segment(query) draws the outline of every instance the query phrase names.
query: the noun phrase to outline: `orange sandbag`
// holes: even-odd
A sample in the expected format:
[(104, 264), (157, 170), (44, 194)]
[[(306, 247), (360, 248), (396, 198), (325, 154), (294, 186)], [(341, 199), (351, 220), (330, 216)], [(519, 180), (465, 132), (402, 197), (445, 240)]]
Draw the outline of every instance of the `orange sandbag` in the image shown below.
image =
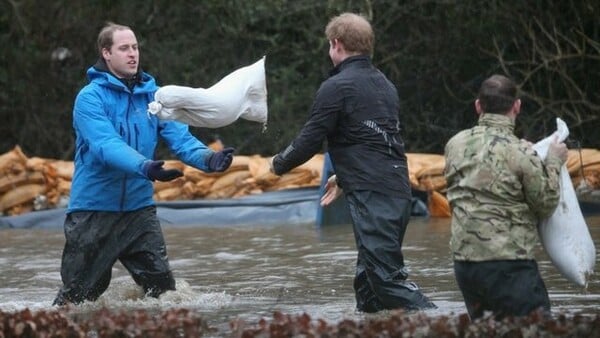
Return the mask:
[(43, 171), (45, 166), (47, 166), (50, 161), (50, 160), (44, 158), (38, 157), (31, 157), (26, 160), (26, 168), (31, 171)]
[(246, 178), (250, 177), (250, 172), (246, 170), (242, 171), (236, 171), (228, 172), (224, 175), (216, 179), (211, 188), (211, 193), (216, 192), (227, 187), (232, 186), (239, 187)]
[(231, 196), (232, 198), (236, 198), (245, 196), (250, 195), (255, 195), (263, 193), (264, 191), (255, 185), (251, 184), (250, 183), (249, 185), (242, 187)]
[(241, 175), (235, 179), (235, 183), (230, 185), (218, 187), (217, 188), (214, 184), (211, 189), (204, 197), (209, 199), (230, 198), (235, 198), (251, 194), (255, 194), (260, 193), (263, 191), (260, 186), (256, 185), (255, 179), (250, 176), (248, 171), (242, 171), (249, 174), (247, 175)]
[(65, 179), (72, 180), (72, 178), (74, 171), (74, 162), (70, 161), (57, 160), (50, 163), (56, 170), (58, 177)]
[(190, 181), (195, 183), (211, 177), (210, 175), (206, 173), (191, 166), (186, 165), (183, 171), (184, 177), (183, 177), (186, 181)]
[(314, 176), (318, 176), (320, 177), (322, 172), (324, 161), (324, 155), (322, 154), (316, 154), (310, 159), (306, 162), (299, 166), (291, 170), (290, 172), (303, 171), (309, 170), (308, 171)]
[(210, 193), (212, 187), (217, 178), (215, 177), (207, 177), (202, 180), (195, 182), (195, 190), (194, 188), (195, 193), (194, 197), (202, 197)]
[(235, 194), (238, 189), (239, 188), (234, 185), (230, 185), (217, 190), (211, 190), (208, 194), (204, 196), (204, 198), (209, 199), (219, 199), (230, 198)]
[(44, 175), (40, 172), (30, 172), (24, 171), (17, 174), (12, 175), (0, 176), (0, 194), (8, 191), (17, 187), (27, 184), (40, 184), (44, 183)]
[(308, 185), (312, 181), (313, 175), (312, 171), (307, 170), (301, 171), (289, 172), (281, 176), (280, 178), (274, 185), (267, 187), (268, 191), (299, 187)]
[(431, 217), (450, 217), (451, 213), (449, 203), (445, 196), (440, 193), (436, 191), (430, 191), (428, 195), (428, 209)]
[[(442, 176), (445, 162), (443, 155), (427, 153), (406, 153), (409, 176), (409, 180), (412, 188), (425, 191), (432, 190), (437, 190), (437, 187), (445, 185), (445, 181), (442, 185), (437, 178), (433, 179), (430, 177), (435, 176)], [(420, 180), (424, 178), (428, 178), (422, 182)]]
[(248, 170), (248, 165), (250, 160), (249, 156), (240, 155), (236, 155), (234, 154), (230, 167), (226, 170), (229, 171), (244, 170)]
[(194, 182), (188, 181), (186, 182), (185, 182), (181, 188), (182, 190), (182, 198), (189, 200), (194, 198), (197, 194), (197, 188)]
[(593, 175), (598, 175), (596, 174), (600, 173), (600, 163), (590, 163), (592, 164), (587, 164), (583, 169), (584, 176)]
[(15, 146), (12, 150), (4, 154), (0, 155), (0, 174), (7, 175), (5, 174), (17, 173), (25, 170), (27, 158), (19, 146)]
[(248, 164), (248, 169), (252, 177), (256, 178), (261, 177), (269, 173), (270, 173), (270, 167), (269, 163), (271, 159), (269, 158), (262, 157), (258, 155), (254, 155), (249, 157)]
[(11, 190), (4, 194), (0, 199), (0, 211), (4, 211), (14, 206), (25, 203), (32, 202), (37, 196), (46, 193), (46, 186), (43, 184), (26, 184)]
[(163, 166), (166, 169), (177, 169), (183, 172), (183, 169), (184, 171), (186, 165), (182, 162), (178, 160), (166, 160), (163, 162), (165, 162)]
[(443, 157), (444, 156), (440, 156), (428, 163), (423, 165), (419, 171), (415, 173), (416, 177), (420, 179), (427, 176), (435, 176), (444, 175), (445, 161)]
[(434, 163), (439, 163), (440, 161), (444, 161), (443, 155), (426, 153), (407, 153), (406, 155), (409, 172), (415, 175), (422, 169), (430, 166)]
[(585, 168), (592, 165), (600, 164), (600, 150), (589, 148), (584, 148), (582, 149), (572, 149), (568, 151), (568, 158), (566, 164), (568, 171), (571, 175), (576, 174), (580, 171), (582, 167)]
[(170, 187), (172, 188), (167, 188), (162, 190), (155, 193), (155, 198), (159, 201), (163, 201), (178, 200), (182, 194), (182, 188), (180, 187)]
[(153, 182), (154, 192), (158, 192), (167, 189), (175, 187), (179, 187), (183, 186), (186, 181), (184, 178), (181, 177), (170, 181), (158, 181), (158, 180)]
[(423, 176), (419, 178), (417, 189), (420, 190), (430, 191), (431, 190), (438, 191), (445, 190), (447, 183), (445, 177), (441, 175), (437, 175), (433, 176)]
[(72, 181), (60, 178), (59, 177), (58, 183), (57, 190), (60, 194), (61, 195), (67, 195), (67, 197), (70, 193), (71, 187), (71, 182)]

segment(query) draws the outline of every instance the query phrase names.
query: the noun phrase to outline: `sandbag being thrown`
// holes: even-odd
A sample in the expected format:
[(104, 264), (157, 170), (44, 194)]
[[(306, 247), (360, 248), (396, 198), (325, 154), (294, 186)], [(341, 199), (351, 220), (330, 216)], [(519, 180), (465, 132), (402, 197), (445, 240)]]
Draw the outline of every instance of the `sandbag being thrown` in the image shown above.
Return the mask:
[(261, 123), (266, 127), (268, 110), (267, 105), (267, 94), (264, 63), (266, 57), (262, 58), (253, 64), (234, 71), (209, 88), (196, 88), (174, 85), (168, 85), (160, 88), (155, 94), (154, 101), (149, 104), (147, 112), (157, 115), (160, 119), (175, 120), (185, 123), (191, 126), (210, 128), (217, 128), (229, 125), (239, 118)]

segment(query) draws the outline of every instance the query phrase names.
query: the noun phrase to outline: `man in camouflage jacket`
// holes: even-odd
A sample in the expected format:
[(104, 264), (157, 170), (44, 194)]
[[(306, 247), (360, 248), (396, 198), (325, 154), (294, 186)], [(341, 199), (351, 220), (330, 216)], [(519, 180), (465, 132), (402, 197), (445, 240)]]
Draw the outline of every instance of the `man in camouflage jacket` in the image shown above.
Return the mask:
[(527, 141), (518, 139), (514, 134), (515, 119), (521, 110), (515, 83), (502, 75), (494, 75), (482, 83), (475, 105), (479, 117), (478, 126), (462, 131), (450, 139), (445, 148), (447, 195), (452, 211), (451, 238), (450, 242), (456, 279), (463, 296), (468, 312), (472, 319), (483, 316), (485, 311), (491, 311), (498, 319), (510, 315), (525, 315), (540, 308), (549, 313), (550, 305), (547, 291), (534, 258), (534, 248), (538, 242), (537, 224), (541, 218), (549, 216), (557, 206), (559, 199), (559, 171), (567, 156), (567, 149), (564, 143), (555, 142), (550, 146), (545, 162), (538, 156)]

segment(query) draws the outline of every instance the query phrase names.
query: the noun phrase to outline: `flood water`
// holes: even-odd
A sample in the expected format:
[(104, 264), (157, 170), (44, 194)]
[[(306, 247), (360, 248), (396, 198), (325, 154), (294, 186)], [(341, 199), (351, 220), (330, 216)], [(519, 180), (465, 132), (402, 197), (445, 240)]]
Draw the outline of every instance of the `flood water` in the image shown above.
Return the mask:
[[(114, 266), (112, 282), (108, 290), (97, 302), (80, 306), (81, 311), (97, 309), (101, 307), (159, 309), (182, 307), (197, 310), (212, 326), (225, 330), (231, 320), (241, 319), (251, 324), (261, 318), (271, 318), (274, 311), (295, 314), (308, 313), (313, 319), (321, 318), (333, 324), (343, 319), (361, 319), (361, 314), (355, 312), (355, 303), (352, 282), (356, 254), (351, 225), (333, 226), (317, 229), (313, 224), (297, 225), (238, 227), (165, 227), (164, 232), (171, 264), (177, 281), (177, 291), (165, 293), (160, 299), (145, 299), (119, 262)], [(60, 285), (60, 261), (64, 240), (62, 230), (0, 230), (0, 311), (52, 309), (51, 304)], [(449, 219), (413, 217), (404, 240), (404, 253), (410, 276), (437, 305), (438, 309), (426, 311), (430, 315), (452, 315), (466, 312), (453, 275), (452, 262), (449, 255)], [(600, 278), (596, 275), (592, 277), (587, 290), (582, 290), (562, 277), (539, 246), (537, 257), (542, 274), (548, 288), (554, 313), (596, 313), (600, 304)], [(586, 219), (596, 246), (600, 248), (600, 215)]]

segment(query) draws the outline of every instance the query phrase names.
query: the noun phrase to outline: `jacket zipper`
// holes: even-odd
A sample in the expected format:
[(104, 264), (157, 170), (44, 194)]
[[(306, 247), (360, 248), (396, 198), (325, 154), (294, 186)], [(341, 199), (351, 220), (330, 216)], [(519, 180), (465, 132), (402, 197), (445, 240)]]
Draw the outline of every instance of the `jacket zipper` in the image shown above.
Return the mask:
[[(131, 146), (131, 136), (132, 134), (130, 128), (129, 129), (130, 123), (129, 125), (130, 112), (132, 104), (132, 92), (128, 93), (128, 104), (125, 118), (125, 122), (127, 130), (127, 144)], [(121, 210), (123, 212), (125, 203), (127, 190), (127, 183), (128, 179), (127, 174), (124, 174), (123, 179), (121, 191), (120, 211)], [(137, 151), (137, 146), (136, 149)]]
[[(124, 174), (124, 175), (121, 186), (120, 208), (120, 211), (123, 211), (124, 207), (125, 196), (126, 188), (126, 183), (127, 179), (126, 178), (126, 174)], [(122, 123), (121, 122), (120, 129), (120, 133), (122, 137), (125, 135), (125, 131)]]

